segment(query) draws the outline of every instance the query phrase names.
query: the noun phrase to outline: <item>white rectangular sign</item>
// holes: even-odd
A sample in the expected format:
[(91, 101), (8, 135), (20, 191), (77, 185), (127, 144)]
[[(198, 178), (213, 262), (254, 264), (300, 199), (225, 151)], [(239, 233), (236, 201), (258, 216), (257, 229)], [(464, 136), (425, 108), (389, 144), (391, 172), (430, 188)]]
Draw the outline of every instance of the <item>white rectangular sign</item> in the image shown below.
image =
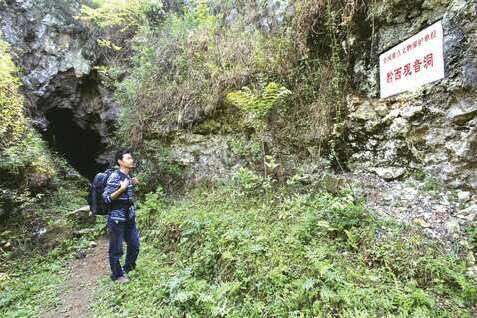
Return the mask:
[(443, 32), (441, 20), (384, 53), (380, 55), (380, 95), (382, 99), (405, 91), (411, 91), (422, 85), (444, 78)]

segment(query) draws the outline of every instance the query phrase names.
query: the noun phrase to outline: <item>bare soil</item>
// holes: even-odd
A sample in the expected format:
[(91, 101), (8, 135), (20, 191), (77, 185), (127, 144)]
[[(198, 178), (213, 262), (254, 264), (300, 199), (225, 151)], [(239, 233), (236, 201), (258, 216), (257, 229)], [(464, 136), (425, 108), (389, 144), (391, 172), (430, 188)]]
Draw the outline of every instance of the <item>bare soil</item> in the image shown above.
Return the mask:
[(76, 259), (69, 264), (69, 275), (66, 283), (61, 293), (61, 303), (59, 307), (53, 310), (43, 313), (41, 317), (46, 318), (75, 317), (88, 317), (89, 306), (93, 300), (98, 284), (99, 280), (109, 275), (109, 265), (107, 256), (108, 242), (106, 236), (98, 239), (96, 247), (88, 249), (85, 256), (79, 259)]

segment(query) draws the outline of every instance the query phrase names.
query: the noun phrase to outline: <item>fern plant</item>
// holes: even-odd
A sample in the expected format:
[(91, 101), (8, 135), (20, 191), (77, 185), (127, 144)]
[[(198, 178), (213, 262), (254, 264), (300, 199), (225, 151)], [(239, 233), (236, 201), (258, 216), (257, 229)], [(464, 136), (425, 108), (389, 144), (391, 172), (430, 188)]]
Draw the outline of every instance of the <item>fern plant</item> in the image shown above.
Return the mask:
[(271, 82), (264, 87), (262, 91), (256, 92), (245, 86), (242, 90), (232, 92), (227, 95), (227, 100), (247, 113), (251, 113), (256, 117), (260, 119), (266, 116), (272, 108), (284, 103), (287, 97), (291, 95), (291, 91), (277, 83)]

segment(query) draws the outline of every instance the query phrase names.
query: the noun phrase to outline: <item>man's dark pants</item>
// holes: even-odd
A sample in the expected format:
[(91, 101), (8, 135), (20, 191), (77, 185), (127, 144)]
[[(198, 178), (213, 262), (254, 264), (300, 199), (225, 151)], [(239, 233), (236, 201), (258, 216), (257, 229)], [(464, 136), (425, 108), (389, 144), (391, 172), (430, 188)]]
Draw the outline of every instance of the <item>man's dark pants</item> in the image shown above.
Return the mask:
[[(136, 260), (139, 253), (139, 234), (137, 229), (135, 220), (129, 220), (125, 222), (115, 221), (108, 217), (109, 247), (109, 260), (112, 273), (110, 277), (114, 280), (122, 276), (126, 273), (134, 269), (136, 265)], [(123, 241), (125, 241), (127, 245), (126, 257), (124, 269), (120, 266), (120, 258), (123, 254)]]

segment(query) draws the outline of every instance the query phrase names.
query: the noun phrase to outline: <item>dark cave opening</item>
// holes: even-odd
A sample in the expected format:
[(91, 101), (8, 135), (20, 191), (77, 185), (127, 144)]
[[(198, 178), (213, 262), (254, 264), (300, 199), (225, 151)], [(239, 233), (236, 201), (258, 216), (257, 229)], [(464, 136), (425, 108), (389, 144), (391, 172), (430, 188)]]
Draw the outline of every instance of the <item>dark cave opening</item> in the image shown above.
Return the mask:
[(45, 115), (49, 123), (45, 136), (50, 146), (59, 153), (64, 156), (75, 169), (85, 177), (91, 180), (95, 174), (107, 167), (107, 164), (101, 163), (96, 160), (101, 153), (105, 151), (105, 146), (101, 141), (99, 134), (92, 129), (85, 129), (80, 127), (75, 119), (71, 110), (62, 108), (54, 108), (47, 111)]

